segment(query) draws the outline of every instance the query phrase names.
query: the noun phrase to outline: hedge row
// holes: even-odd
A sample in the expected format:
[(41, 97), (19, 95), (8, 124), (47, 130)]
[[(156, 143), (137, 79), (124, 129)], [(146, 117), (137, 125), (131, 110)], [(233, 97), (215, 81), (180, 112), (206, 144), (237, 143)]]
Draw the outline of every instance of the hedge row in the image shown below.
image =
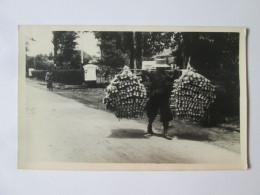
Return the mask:
[[(83, 83), (84, 81), (84, 71), (82, 70), (53, 70), (53, 81), (56, 82), (57, 82), (70, 85), (79, 85)], [(32, 76), (40, 80), (45, 80), (45, 76), (47, 72), (47, 70), (36, 70), (32, 71)]]

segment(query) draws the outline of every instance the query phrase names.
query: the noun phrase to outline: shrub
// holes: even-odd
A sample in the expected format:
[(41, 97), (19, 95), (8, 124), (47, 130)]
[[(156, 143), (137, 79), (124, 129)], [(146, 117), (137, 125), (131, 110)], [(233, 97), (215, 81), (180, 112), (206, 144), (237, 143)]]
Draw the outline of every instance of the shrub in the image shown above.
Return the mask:
[(45, 77), (47, 70), (35, 70), (33, 71), (32, 72), (32, 76), (40, 80), (45, 80)]
[(73, 85), (82, 84), (84, 81), (84, 71), (82, 70), (55, 70), (57, 71), (53, 71), (53, 81), (65, 84), (69, 84)]
[[(55, 82), (64, 83), (62, 84), (77, 85), (82, 84), (84, 81), (84, 71), (82, 70), (53, 70), (53, 81)], [(35, 70), (32, 72), (32, 76), (40, 80), (45, 80), (45, 77), (47, 70)]]

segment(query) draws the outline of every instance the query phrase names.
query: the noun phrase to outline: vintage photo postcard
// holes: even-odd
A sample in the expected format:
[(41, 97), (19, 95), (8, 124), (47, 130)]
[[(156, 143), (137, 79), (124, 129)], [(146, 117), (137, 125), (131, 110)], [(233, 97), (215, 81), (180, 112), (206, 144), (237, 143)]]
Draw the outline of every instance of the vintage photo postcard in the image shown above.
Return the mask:
[(50, 26), (22, 25), (18, 27), (19, 33), (19, 79), (18, 90), (19, 94), (18, 117), (18, 169), (59, 169), (82, 170), (154, 170), (158, 171), (189, 170), (214, 170), (247, 169), (247, 80), (246, 49), (246, 29), (239, 27), (183, 27), (161, 26)]

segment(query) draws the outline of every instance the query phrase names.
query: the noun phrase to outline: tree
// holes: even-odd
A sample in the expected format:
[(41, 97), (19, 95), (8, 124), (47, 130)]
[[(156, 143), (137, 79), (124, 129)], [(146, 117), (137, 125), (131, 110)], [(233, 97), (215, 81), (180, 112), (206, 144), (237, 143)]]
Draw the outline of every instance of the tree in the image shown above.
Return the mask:
[(128, 57), (127, 52), (124, 50), (123, 45), (123, 37), (121, 33), (119, 32), (94, 32), (95, 36), (99, 41), (98, 45), (99, 45), (101, 52), (101, 62), (113, 68), (121, 67), (121, 66), (125, 65), (127, 57)]
[(146, 59), (148, 59), (157, 54), (161, 52), (165, 49), (167, 49), (173, 47), (173, 38), (175, 33), (173, 32), (143, 32), (143, 57)]
[(176, 54), (179, 59), (181, 58), (178, 63), (181, 67), (185, 68), (187, 64), (189, 58), (191, 58), (191, 65), (196, 69), (200, 71), (204, 70), (207, 71), (220, 71), (238, 73), (238, 68), (239, 46), (239, 33), (224, 33), (192, 32), (194, 33), (186, 32), (175, 33), (174, 39), (174, 43), (173, 45), (178, 47)]
[(147, 60), (151, 59), (151, 57), (161, 52), (165, 49), (167, 49), (173, 46), (173, 39), (174, 33), (172, 32), (136, 32), (136, 44), (135, 55), (137, 62), (137, 67), (140, 68), (142, 67), (142, 61), (143, 59)]
[(143, 59), (150, 59), (154, 55), (158, 53), (171, 46), (171, 42), (173, 39), (173, 34), (175, 33), (169, 32), (165, 32), (167, 33), (161, 32), (95, 32), (95, 37), (99, 40), (99, 44), (101, 51), (101, 56), (104, 63), (113, 67), (120, 66), (126, 64), (126, 59), (130, 60), (129, 64), (132, 69), (135, 63), (137, 68), (141, 68)]
[(33, 57), (26, 55), (26, 70), (27, 72), (29, 68), (35, 68), (35, 57)]
[(53, 38), (52, 42), (54, 46), (54, 62), (59, 68), (63, 68), (67, 65), (69, 66), (73, 66), (73, 56), (77, 55), (75, 49), (77, 44), (76, 40), (78, 37), (79, 36), (77, 32), (71, 31), (53, 31)]
[(53, 62), (49, 60), (48, 61), (48, 57), (47, 55), (39, 54), (38, 56), (37, 54), (34, 60), (35, 65), (35, 69), (40, 70), (47, 70), (53, 66)]
[[(71, 62), (72, 65), (68, 68), (74, 69), (78, 69), (80, 68), (82, 64), (81, 63), (81, 51), (79, 50), (75, 50), (75, 51), (72, 57)], [(92, 56), (88, 54), (84, 51), (83, 52), (83, 64), (87, 64), (91, 59), (92, 61)]]
[(54, 60), (54, 57), (53, 52), (50, 52), (48, 56), (48, 60)]
[(136, 59), (136, 66), (139, 70), (142, 66), (142, 63), (143, 59), (147, 60), (151, 59), (151, 57), (167, 48), (171, 47), (171, 42), (173, 39), (173, 32), (122, 32), (124, 44), (123, 45), (124, 51), (127, 52), (127, 53), (130, 58), (130, 65), (132, 69), (134, 66), (134, 62)]

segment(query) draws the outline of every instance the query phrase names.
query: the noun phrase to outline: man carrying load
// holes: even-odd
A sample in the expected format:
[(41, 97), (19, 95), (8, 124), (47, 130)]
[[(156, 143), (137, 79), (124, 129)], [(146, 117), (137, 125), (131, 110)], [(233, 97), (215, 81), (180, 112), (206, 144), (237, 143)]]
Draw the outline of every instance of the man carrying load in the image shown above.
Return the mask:
[(159, 111), (160, 111), (160, 120), (163, 124), (164, 131), (163, 133), (165, 138), (170, 139), (168, 135), (169, 121), (173, 120), (173, 116), (170, 107), (170, 97), (173, 86), (173, 84), (174, 80), (178, 78), (178, 71), (176, 70), (174, 71), (172, 76), (169, 76), (166, 72), (164, 67), (159, 67), (155, 68), (157, 69), (155, 73), (151, 72), (143, 71), (143, 75), (148, 77), (149, 81), (150, 85), (149, 83), (148, 90), (150, 91), (149, 95), (149, 99), (147, 103), (147, 115), (149, 119), (148, 128), (147, 126), (147, 131), (149, 134), (153, 134), (152, 125)]

